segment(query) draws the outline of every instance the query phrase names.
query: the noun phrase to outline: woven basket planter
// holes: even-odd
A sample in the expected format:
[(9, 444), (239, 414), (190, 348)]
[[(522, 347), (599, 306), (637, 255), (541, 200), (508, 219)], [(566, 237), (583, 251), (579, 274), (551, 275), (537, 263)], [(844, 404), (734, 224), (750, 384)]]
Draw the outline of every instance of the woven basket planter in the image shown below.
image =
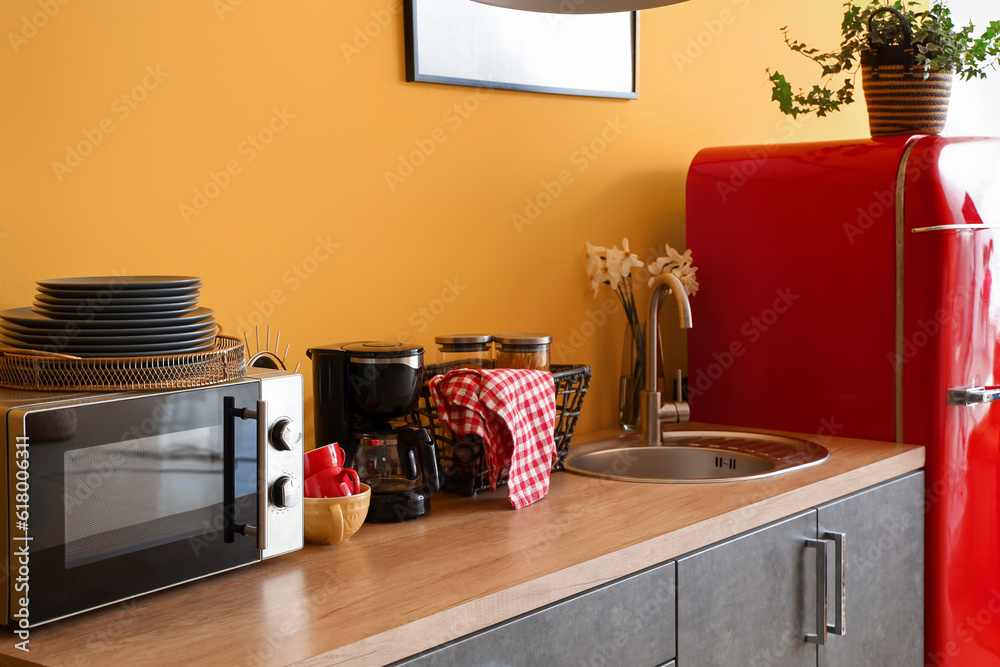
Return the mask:
[[(862, 86), (868, 110), (870, 132), (873, 137), (902, 134), (939, 134), (946, 124), (953, 77), (952, 72), (933, 72), (928, 79), (921, 79), (922, 73), (913, 73), (907, 78), (903, 64), (894, 65), (878, 64), (877, 77), (868, 52), (862, 52)], [(886, 46), (879, 51), (887, 51)]]
[[(861, 58), (863, 91), (868, 109), (870, 132), (873, 137), (903, 134), (939, 134), (946, 124), (953, 76), (952, 72), (933, 72), (924, 80), (923, 72), (914, 70), (914, 49), (910, 27), (903, 16), (890, 7), (873, 14), (869, 21), (869, 50), (862, 51)], [(883, 12), (893, 13), (901, 22), (903, 33), (902, 45), (877, 45), (872, 39), (871, 19)]]

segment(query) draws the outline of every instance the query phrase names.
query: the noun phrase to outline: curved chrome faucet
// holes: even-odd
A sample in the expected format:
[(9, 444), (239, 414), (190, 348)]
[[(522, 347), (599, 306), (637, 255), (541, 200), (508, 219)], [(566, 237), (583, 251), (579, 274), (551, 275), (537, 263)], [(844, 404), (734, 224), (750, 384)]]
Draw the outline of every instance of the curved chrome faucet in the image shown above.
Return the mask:
[[(689, 405), (681, 400), (671, 402), (661, 407), (661, 396), (657, 389), (657, 363), (656, 355), (659, 339), (659, 313), (664, 290), (670, 287), (678, 306), (680, 327), (685, 330), (693, 327), (689, 300), (682, 282), (675, 274), (667, 272), (655, 277), (650, 300), (648, 334), (646, 342), (646, 390), (642, 393), (643, 409), (641, 413), (643, 444), (649, 446), (658, 446), (662, 444), (662, 423), (673, 423), (688, 422), (690, 415)], [(676, 380), (676, 393), (678, 400), (682, 398), (681, 373), (679, 369)]]

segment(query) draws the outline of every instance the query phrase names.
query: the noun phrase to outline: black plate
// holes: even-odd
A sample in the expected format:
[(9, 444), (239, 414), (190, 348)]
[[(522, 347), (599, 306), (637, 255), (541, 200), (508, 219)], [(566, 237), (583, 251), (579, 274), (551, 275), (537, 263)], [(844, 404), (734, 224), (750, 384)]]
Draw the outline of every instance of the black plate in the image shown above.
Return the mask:
[[(128, 298), (118, 298), (118, 294), (114, 298), (92, 297), (62, 297), (50, 296), (40, 292), (35, 297), (37, 305), (49, 306), (77, 307), (114, 306), (157, 305), (170, 305), (184, 303), (196, 303), (200, 293), (196, 291), (192, 294)], [(124, 295), (129, 296), (130, 292)]]
[[(29, 334), (23, 333), (22, 329), (12, 330), (10, 323), (0, 327), (0, 333), (8, 338), (32, 345), (128, 345), (151, 344), (176, 345), (192, 343), (206, 336), (216, 334), (217, 328), (214, 323), (212, 325), (195, 329), (187, 332), (173, 333), (137, 334), (132, 333), (140, 330), (119, 330), (125, 332), (113, 335), (86, 336), (77, 331), (75, 336), (65, 332), (41, 334), (35, 329)], [(104, 330), (96, 330), (95, 333), (104, 333)]]
[(106, 305), (94, 304), (87, 306), (59, 306), (46, 304), (36, 301), (31, 310), (54, 319), (88, 319), (127, 318), (131, 317), (140, 318), (169, 318), (181, 314), (191, 312), (198, 308), (198, 301), (190, 301), (177, 304), (116, 305)]
[(30, 308), (17, 308), (0, 311), (0, 319), (26, 327), (60, 331), (73, 328), (88, 329), (113, 329), (136, 328), (154, 329), (199, 323), (213, 316), (215, 312), (208, 308), (199, 308), (191, 312), (178, 315), (165, 319), (144, 319), (140, 318), (59, 320), (36, 313)]
[(76, 277), (40, 280), (35, 283), (41, 287), (64, 290), (75, 290), (79, 289), (95, 291), (105, 290), (113, 292), (135, 289), (177, 288), (188, 287), (200, 283), (201, 278), (188, 276), (94, 276), (92, 277)]
[(37, 292), (50, 297), (76, 299), (87, 298), (105, 298), (109, 296), (114, 300), (121, 299), (144, 298), (151, 297), (196, 296), (201, 287), (200, 283), (195, 285), (178, 288), (132, 289), (127, 290), (89, 289), (57, 289), (38, 286)]
[(0, 322), (0, 326), (6, 331), (23, 335), (37, 336), (60, 335), (83, 338), (113, 336), (154, 335), (189, 333), (215, 326), (216, 322), (214, 318), (179, 325), (109, 329), (98, 328), (88, 329), (73, 326), (77, 322), (61, 323), (55, 323), (48, 327), (24, 326), (7, 321)]
[(87, 350), (83, 347), (77, 348), (50, 348), (46, 350), (46, 346), (33, 346), (0, 336), (0, 344), (29, 352), (36, 351), (48, 351), (82, 357), (115, 357), (162, 356), (180, 354), (190, 354), (211, 349), (215, 343), (214, 336), (195, 344), (144, 346), (118, 347), (112, 348), (98, 347), (92, 350)]

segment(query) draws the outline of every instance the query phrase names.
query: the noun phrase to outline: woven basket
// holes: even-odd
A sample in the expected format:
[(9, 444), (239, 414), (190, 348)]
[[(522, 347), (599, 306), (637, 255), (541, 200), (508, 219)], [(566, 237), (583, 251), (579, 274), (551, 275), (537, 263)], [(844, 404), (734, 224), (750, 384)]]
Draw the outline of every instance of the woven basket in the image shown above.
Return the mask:
[[(469, 497), (490, 488), (483, 441), (477, 436), (456, 437), (438, 418), (437, 409), (432, 400), (428, 383), (435, 376), (462, 367), (462, 362), (451, 362), (443, 364), (426, 366), (419, 408), (404, 418), (413, 425), (425, 428), (435, 439), (442, 490)], [(556, 399), (556, 415), (554, 438), (558, 456), (552, 471), (562, 470), (582, 405), (591, 381), (591, 368), (585, 365), (553, 365), (551, 369), (555, 385)], [(498, 485), (505, 485), (509, 472), (509, 465), (500, 470)]]
[[(861, 57), (863, 90), (868, 109), (870, 132), (873, 137), (903, 134), (939, 134), (946, 123), (953, 76), (952, 72), (933, 72), (924, 80), (922, 71), (914, 71), (914, 48), (911, 29), (903, 15), (890, 8), (884, 8), (869, 17), (868, 34), (869, 50), (862, 51)], [(903, 34), (902, 43), (898, 45), (875, 45), (872, 35), (872, 18), (886, 12), (894, 14), (900, 21)]]

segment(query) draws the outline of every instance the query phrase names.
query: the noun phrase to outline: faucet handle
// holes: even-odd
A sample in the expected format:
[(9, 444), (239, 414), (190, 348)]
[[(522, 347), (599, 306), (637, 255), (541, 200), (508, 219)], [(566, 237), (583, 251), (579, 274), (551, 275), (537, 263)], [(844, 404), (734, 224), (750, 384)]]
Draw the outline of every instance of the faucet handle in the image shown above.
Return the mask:
[(666, 402), (661, 407), (659, 411), (659, 419), (660, 423), (687, 423), (690, 419), (690, 408), (687, 402), (683, 401), (683, 390), (682, 371), (678, 368), (675, 380), (675, 400), (671, 402)]

